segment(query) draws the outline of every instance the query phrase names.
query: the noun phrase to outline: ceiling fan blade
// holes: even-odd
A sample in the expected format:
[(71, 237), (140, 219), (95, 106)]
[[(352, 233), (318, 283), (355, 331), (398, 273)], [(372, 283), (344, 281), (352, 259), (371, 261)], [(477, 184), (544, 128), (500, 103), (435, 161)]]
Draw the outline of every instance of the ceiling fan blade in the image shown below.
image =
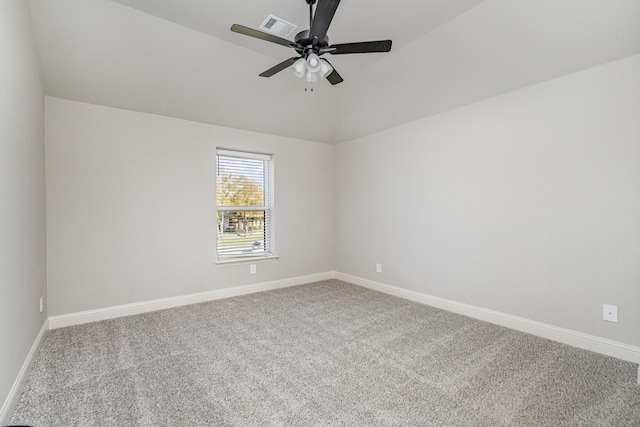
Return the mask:
[(313, 40), (316, 36), (321, 43), (325, 38), (327, 31), (335, 13), (340, 2), (340, 0), (318, 0), (309, 34), (309, 38)]
[(256, 38), (278, 44), (288, 47), (296, 47), (295, 43), (292, 42), (286, 39), (269, 34), (247, 27), (237, 24), (233, 24), (231, 27), (231, 31), (241, 34)]
[(372, 53), (377, 52), (388, 52), (391, 50), (392, 40), (384, 40), (382, 41), (374, 41), (350, 43), (332, 45), (328, 48), (335, 48), (336, 50), (330, 53), (335, 55), (338, 54)]
[(300, 57), (292, 57), (267, 70), (260, 74), (259, 75), (259, 76), (264, 77), (270, 77), (279, 72), (293, 65), (299, 58)]
[(329, 63), (330, 62), (325, 59), (324, 59), (333, 69), (333, 71), (326, 77), (329, 82), (333, 85), (335, 85), (344, 81), (343, 79), (336, 70), (333, 66), (333, 65)]

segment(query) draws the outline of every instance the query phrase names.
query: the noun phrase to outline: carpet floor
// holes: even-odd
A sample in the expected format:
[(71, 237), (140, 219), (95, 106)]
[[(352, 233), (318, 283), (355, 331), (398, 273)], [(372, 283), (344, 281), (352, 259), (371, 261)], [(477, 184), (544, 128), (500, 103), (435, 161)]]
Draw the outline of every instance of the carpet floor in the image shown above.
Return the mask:
[(316, 283), (49, 331), (10, 423), (39, 426), (474, 426), (640, 426), (640, 387), (636, 381), (637, 365), (330, 279)]

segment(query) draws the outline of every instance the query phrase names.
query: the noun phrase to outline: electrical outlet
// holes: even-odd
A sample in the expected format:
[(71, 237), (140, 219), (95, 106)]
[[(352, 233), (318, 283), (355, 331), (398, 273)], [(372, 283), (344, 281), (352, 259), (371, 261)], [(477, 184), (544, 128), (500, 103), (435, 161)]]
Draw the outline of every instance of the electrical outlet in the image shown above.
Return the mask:
[(43, 311), (44, 306), (43, 305), (43, 296), (40, 296), (39, 303), (39, 310), (41, 314)]
[(603, 304), (603, 320), (613, 322), (617, 322), (617, 306), (613, 305), (611, 305)]
[(381, 273), (382, 271), (382, 267), (381, 263), (376, 263), (376, 271), (377, 273)]
[(250, 267), (250, 274), (255, 274), (256, 272), (256, 266), (255, 264), (251, 264)]

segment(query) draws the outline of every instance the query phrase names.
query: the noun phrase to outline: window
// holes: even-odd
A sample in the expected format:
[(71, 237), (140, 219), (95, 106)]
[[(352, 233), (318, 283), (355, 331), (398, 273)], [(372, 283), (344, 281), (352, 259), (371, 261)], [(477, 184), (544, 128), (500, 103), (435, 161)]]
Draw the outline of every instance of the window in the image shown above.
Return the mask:
[(217, 215), (217, 258), (219, 262), (234, 261), (273, 256), (274, 250), (272, 217), (273, 213), (273, 181), (272, 160), (270, 155), (218, 149), (216, 159), (217, 180), (216, 185)]

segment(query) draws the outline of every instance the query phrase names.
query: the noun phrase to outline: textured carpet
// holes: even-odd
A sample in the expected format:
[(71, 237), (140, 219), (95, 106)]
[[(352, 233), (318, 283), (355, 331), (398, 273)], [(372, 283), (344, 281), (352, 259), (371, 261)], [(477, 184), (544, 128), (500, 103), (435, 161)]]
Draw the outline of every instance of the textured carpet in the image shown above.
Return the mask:
[(301, 425), (384, 426), (640, 426), (640, 387), (636, 382), (636, 365), (333, 280), (50, 331), (45, 339), (11, 422), (39, 426), (291, 426)]

